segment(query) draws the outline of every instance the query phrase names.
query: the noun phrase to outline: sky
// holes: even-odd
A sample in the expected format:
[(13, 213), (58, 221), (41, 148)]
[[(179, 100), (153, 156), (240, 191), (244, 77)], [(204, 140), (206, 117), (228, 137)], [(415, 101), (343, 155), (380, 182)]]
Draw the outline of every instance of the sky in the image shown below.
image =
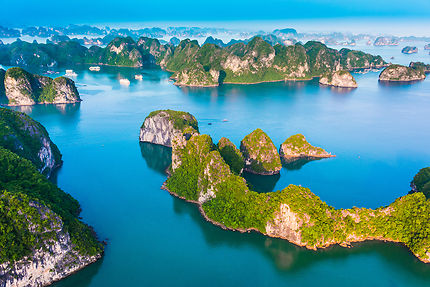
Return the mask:
[(22, 0), (16, 1), (0, 0), (2, 9), (0, 13), (0, 25), (13, 26), (47, 25), (88, 24), (121, 23), (160, 23), (170, 26), (166, 23), (182, 23), (191, 25), (195, 23), (220, 23), (228, 21), (234, 23), (247, 22), (272, 23), (278, 21), (282, 23), (298, 23), (302, 21), (325, 22), (330, 22), (342, 29), (342, 25), (336, 24), (336, 19), (352, 19), (358, 23), (361, 19), (363, 23), (370, 21), (382, 21), (388, 19), (395, 24), (399, 24), (398, 18), (406, 25), (410, 22), (419, 26), (430, 21), (430, 0), (283, 0), (218, 0), (214, 1), (194, 0), (74, 0), (67, 1), (49, 0)]

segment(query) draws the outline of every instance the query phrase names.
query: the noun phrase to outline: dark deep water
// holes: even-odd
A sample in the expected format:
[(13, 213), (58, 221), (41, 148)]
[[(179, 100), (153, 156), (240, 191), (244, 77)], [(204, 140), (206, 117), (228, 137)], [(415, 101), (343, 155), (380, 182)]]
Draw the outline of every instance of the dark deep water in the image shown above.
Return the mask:
[[(102, 67), (101, 72), (78, 71), (77, 84), (83, 100), (80, 104), (60, 106), (46, 105), (20, 108), (45, 126), (63, 154), (64, 164), (57, 176), (58, 185), (81, 202), (84, 221), (93, 226), (101, 239), (109, 238), (105, 258), (54, 286), (271, 286), (275, 285), (290, 286), (430, 286), (430, 266), (419, 262), (406, 248), (393, 243), (368, 242), (351, 249), (334, 247), (316, 252), (297, 247), (283, 240), (267, 238), (255, 233), (243, 234), (222, 230), (204, 221), (195, 206), (172, 197), (160, 188), (165, 178), (164, 169), (169, 163), (170, 149), (138, 142), (139, 128), (149, 111), (166, 108), (189, 111), (198, 119), (201, 132), (211, 134), (215, 143), (224, 135), (238, 145), (244, 136), (256, 128), (262, 128), (278, 147), (290, 134), (303, 133), (311, 143), (338, 155), (334, 158), (285, 166), (279, 177), (249, 178), (253, 186), (263, 192), (284, 188), (291, 183), (308, 187), (330, 205), (346, 208), (354, 206), (373, 208), (388, 204), (409, 191), (409, 182), (418, 170), (430, 164), (429, 134), (430, 80), (408, 85), (383, 86), (377, 83), (378, 73), (356, 74), (359, 89), (351, 91), (320, 87), (317, 82), (273, 83), (246, 86), (226, 85), (218, 88), (196, 89), (175, 87), (168, 79), (169, 74), (159, 70), (137, 70)], [(129, 87), (120, 86), (118, 77), (128, 77), (132, 83)], [(132, 78), (137, 73), (142, 73), (144, 78), (140, 83)]]

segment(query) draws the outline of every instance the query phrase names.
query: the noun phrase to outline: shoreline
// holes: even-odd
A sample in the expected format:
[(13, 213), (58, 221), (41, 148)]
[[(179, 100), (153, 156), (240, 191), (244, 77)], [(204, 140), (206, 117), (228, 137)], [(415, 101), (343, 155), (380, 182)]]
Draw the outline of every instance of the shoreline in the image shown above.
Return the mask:
[(183, 197), (169, 190), (166, 185), (166, 181), (164, 181), (160, 189), (165, 190), (172, 196), (193, 204), (197, 206), (202, 217), (208, 222), (224, 230), (232, 231), (236, 231), (242, 233), (247, 233), (256, 232), (270, 238), (277, 238), (288, 241), (288, 242), (297, 246), (316, 251), (319, 249), (325, 249), (334, 246), (338, 245), (344, 248), (353, 248), (352, 243), (362, 243), (368, 241), (373, 241), (388, 242), (400, 244), (405, 247), (421, 262), (426, 264), (430, 263), (430, 259), (424, 259), (420, 257), (416, 254), (408, 247), (401, 241), (388, 238), (375, 236), (371, 236), (363, 238), (355, 237), (356, 236), (351, 234), (352, 238), (343, 242), (337, 242), (335, 241), (327, 242), (323, 245), (318, 247), (314, 246), (309, 246), (303, 243), (293, 242), (283, 237), (270, 235), (255, 228), (242, 229), (238, 228), (234, 228), (228, 227), (221, 223), (213, 220), (208, 217), (205, 213), (200, 202), (186, 199)]

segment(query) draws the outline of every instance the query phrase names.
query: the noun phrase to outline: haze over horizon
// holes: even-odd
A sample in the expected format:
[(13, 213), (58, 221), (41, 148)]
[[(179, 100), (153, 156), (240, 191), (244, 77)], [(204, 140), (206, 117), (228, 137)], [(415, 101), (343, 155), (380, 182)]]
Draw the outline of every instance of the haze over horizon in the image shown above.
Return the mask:
[[(0, 25), (13, 26), (50, 25), (84, 24), (121, 26), (128, 25), (132, 26), (147, 24), (156, 24), (168, 26), (180, 23), (185, 26), (191, 26), (201, 23), (205, 25), (223, 27), (220, 23), (249, 29), (249, 21), (258, 21), (258, 25), (252, 29), (279, 28), (287, 25), (307, 32), (316, 31), (326, 31), (365, 32), (371, 28), (369, 32), (377, 33), (380, 29), (387, 33), (396, 33), (400, 35), (411, 34), (423, 36), (429, 34), (422, 28), (428, 26), (430, 19), (430, 1), (424, 0), (417, 0), (409, 1), (407, 6), (403, 1), (380, 0), (376, 2), (371, 0), (354, 0), (346, 2), (339, 0), (289, 0), (285, 1), (277, 0), (266, 0), (263, 5), (259, 2), (254, 0), (248, 1), (243, 0), (233, 1), (221, 0), (211, 4), (188, 0), (180, 2), (168, 0), (162, 2), (130, 0), (123, 0), (119, 6), (117, 1), (103, 1), (99, 0), (91, 1), (76, 0), (72, 2), (62, 2), (47, 0), (42, 3), (28, 0), (8, 1), (3, 4), (3, 11), (8, 11), (0, 18)], [(358, 26), (368, 24), (362, 28)], [(379, 28), (376, 32), (375, 25)]]

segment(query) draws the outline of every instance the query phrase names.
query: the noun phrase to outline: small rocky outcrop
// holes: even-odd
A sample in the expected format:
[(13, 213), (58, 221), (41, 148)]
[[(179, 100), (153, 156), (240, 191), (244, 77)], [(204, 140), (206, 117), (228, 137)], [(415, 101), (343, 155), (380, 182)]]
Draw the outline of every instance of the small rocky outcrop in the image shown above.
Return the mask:
[(20, 112), (13, 111), (5, 108), (0, 108), (0, 146), (10, 150), (20, 156), (29, 160), (35, 165), (39, 172), (49, 177), (54, 170), (62, 165), (62, 156), (58, 148), (51, 140), (45, 128), (39, 123), (35, 121), (25, 114)]
[(404, 54), (411, 54), (418, 53), (418, 48), (414, 46), (407, 46), (403, 48), (401, 52)]
[(430, 50), (430, 44), (426, 44), (424, 47), (424, 50)]
[(9, 68), (5, 74), (4, 83), (6, 97), (7, 97), (9, 106), (18, 106), (40, 104), (58, 104), (73, 103), (81, 101), (79, 94), (73, 81), (69, 78), (61, 77), (54, 79), (44, 76), (34, 75), (20, 68)]
[(221, 155), (225, 162), (229, 165), (232, 172), (236, 174), (241, 174), (245, 164), (245, 161), (241, 152), (240, 151), (228, 138), (222, 137), (219, 141), (217, 145), (217, 147)]
[(250, 134), (245, 137), (241, 142), (240, 150), (242, 153), (245, 160), (245, 166), (244, 170), (252, 173), (264, 175), (270, 175), (277, 174), (281, 171), (282, 166), (278, 152), (275, 146), (270, 138), (260, 129), (256, 129)]
[(290, 137), (280, 146), (279, 153), (283, 161), (287, 163), (293, 162), (297, 160), (304, 159), (312, 160), (314, 159), (334, 157), (336, 156), (327, 152), (323, 149), (319, 147), (312, 146), (306, 139), (302, 134), (297, 134)]
[(424, 80), (426, 77), (425, 73), (421, 70), (412, 68), (410, 67), (399, 65), (390, 65), (382, 71), (379, 77), (379, 81), (386, 82), (408, 82), (415, 81)]
[(397, 38), (393, 37), (377, 37), (374, 42), (374, 46), (395, 46), (399, 45), (399, 41)]
[(184, 136), (189, 139), (193, 133), (198, 133), (198, 123), (194, 116), (189, 113), (185, 112), (170, 110), (159, 110), (150, 113), (146, 118), (140, 129), (140, 134), (139, 138), (141, 142), (148, 142), (165, 146), (172, 147), (172, 142), (176, 136)]
[(416, 69), (421, 70), (426, 74), (430, 73), (430, 64), (426, 64), (422, 62), (411, 62), (409, 66), (411, 68), (412, 68)]
[(420, 192), (424, 193), (424, 195), (428, 198), (430, 198), (430, 167), (425, 167), (427, 168), (422, 168), (414, 177), (412, 182), (411, 183), (411, 193)]
[(319, 81), (320, 84), (329, 86), (345, 88), (357, 88), (358, 86), (356, 81), (349, 71), (338, 71), (331, 74), (327, 74), (321, 77)]

